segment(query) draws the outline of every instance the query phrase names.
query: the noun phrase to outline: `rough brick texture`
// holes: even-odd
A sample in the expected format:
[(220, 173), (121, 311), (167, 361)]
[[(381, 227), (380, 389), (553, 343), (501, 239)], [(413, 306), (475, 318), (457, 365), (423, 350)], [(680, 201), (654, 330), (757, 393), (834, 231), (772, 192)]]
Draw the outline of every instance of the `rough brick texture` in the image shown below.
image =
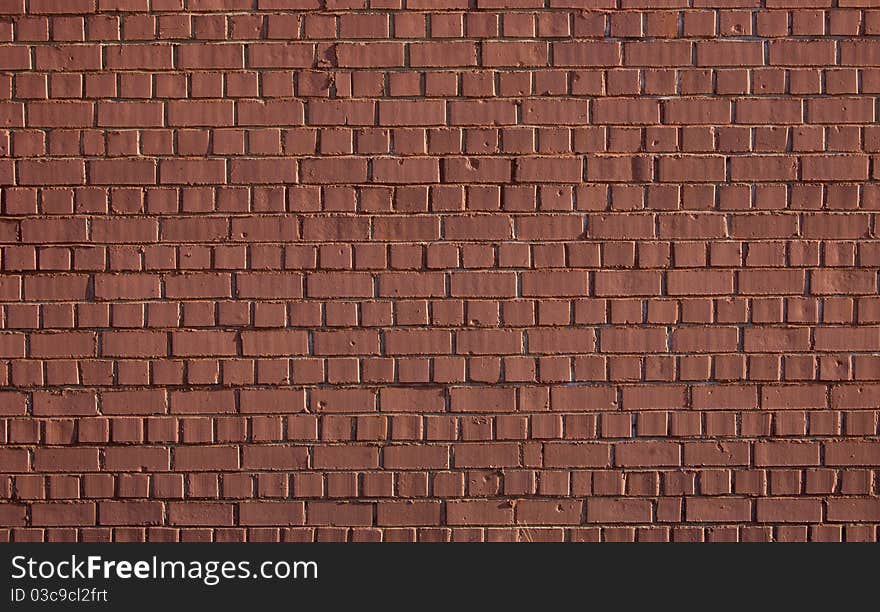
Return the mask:
[(877, 540), (880, 517), (880, 294), (880, 127), (880, 0), (0, 0), (0, 540)]

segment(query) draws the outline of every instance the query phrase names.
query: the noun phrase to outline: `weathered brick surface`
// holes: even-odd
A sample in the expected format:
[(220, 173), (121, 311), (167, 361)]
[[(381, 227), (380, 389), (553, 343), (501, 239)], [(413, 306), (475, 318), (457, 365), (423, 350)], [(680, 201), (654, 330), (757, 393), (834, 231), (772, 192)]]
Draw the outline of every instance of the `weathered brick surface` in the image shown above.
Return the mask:
[(877, 540), (880, 517), (880, 408), (879, 179), (880, 2), (873, 0), (568, 1), (280, 0), (3, 0), (0, 11), (0, 540)]

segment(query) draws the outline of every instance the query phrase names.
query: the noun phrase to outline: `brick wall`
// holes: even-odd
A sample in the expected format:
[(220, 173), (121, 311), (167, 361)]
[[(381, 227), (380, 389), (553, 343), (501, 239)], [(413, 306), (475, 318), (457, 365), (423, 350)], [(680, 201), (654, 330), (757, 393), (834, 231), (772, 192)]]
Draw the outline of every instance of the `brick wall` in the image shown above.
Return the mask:
[(880, 1), (864, 0), (0, 0), (0, 517), (0, 540), (877, 540), (880, 366), (878, 99), (880, 85)]

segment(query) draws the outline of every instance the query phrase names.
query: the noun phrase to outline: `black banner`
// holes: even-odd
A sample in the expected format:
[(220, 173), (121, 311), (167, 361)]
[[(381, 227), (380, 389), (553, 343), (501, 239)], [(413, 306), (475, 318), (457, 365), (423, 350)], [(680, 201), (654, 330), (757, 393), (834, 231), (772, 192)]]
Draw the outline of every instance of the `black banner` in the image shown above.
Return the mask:
[[(871, 585), (875, 564), (853, 562), (867, 555), (853, 555), (853, 546), (790, 545), (758, 548), (754, 545), (701, 546), (697, 545), (649, 546), (554, 544), (448, 544), (444, 545), (370, 544), (7, 544), (0, 546), (0, 610), (69, 609), (123, 610), (168, 608), (174, 610), (193, 603), (228, 610), (238, 607), (284, 603), (284, 610), (307, 605), (332, 606), (369, 603), (395, 608), (444, 603), (470, 609), (477, 604), (533, 604), (543, 606), (566, 603), (577, 597), (597, 597), (620, 603), (707, 593), (728, 593), (736, 599), (753, 590), (765, 599), (775, 593), (787, 598), (804, 596), (821, 584)], [(821, 568), (821, 578), (811, 585), (812, 576)]]

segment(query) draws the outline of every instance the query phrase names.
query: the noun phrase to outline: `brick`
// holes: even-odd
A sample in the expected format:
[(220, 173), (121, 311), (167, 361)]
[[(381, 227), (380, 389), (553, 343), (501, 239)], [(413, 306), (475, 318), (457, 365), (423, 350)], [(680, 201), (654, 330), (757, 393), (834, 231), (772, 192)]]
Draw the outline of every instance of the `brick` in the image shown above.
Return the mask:
[(809, 156), (803, 157), (801, 163), (803, 179), (811, 181), (835, 181), (864, 180), (868, 178), (868, 157), (859, 155), (831, 155), (829, 156)]
[(105, 63), (107, 68), (118, 70), (167, 70), (173, 68), (173, 57), (174, 49), (172, 45), (164, 43), (156, 44), (123, 44), (107, 46), (105, 52)]
[(448, 117), (450, 125), (471, 125), (475, 126), (490, 125), (512, 125), (517, 123), (517, 107), (515, 103), (505, 100), (485, 99), (487, 100), (453, 100), (448, 103)]
[(812, 293), (820, 295), (847, 294), (871, 294), (877, 291), (877, 277), (872, 271), (866, 270), (817, 270), (811, 272), (810, 277)]
[(544, 462), (546, 467), (607, 467), (610, 463), (610, 446), (602, 444), (588, 443), (554, 443), (544, 444)]
[(461, 444), (453, 447), (453, 465), (457, 468), (483, 468), (514, 467), (520, 465), (518, 445), (510, 443), (482, 443), (478, 444)]
[(591, 41), (579, 41), (575, 42), (552, 42), (553, 61), (555, 66), (570, 67), (597, 67), (601, 66), (610, 67), (619, 66), (622, 61), (622, 51), (620, 43)]
[(411, 525), (424, 526), (441, 525), (441, 519), (442, 503), (435, 501), (417, 501), (408, 500), (381, 504), (378, 506), (377, 523), (382, 526), (407, 526)]
[(822, 409), (827, 407), (827, 388), (823, 385), (783, 385), (762, 388), (761, 404), (763, 408), (772, 410), (779, 409)]
[(656, 353), (665, 352), (667, 344), (667, 331), (663, 328), (605, 328), (600, 333), (600, 348), (601, 352), (618, 353), (641, 353), (645, 352)]
[(311, 99), (308, 103), (308, 125), (373, 125), (376, 109), (376, 103), (371, 101), (341, 100), (329, 100)]
[(160, 183), (164, 184), (193, 185), (224, 183), (226, 175), (226, 166), (223, 160), (190, 160), (177, 159), (160, 161), (159, 170)]
[(89, 127), (93, 125), (94, 107), (92, 103), (84, 102), (56, 102), (32, 102), (28, 104), (27, 126), (36, 127)]
[(718, 156), (682, 156), (680, 157), (666, 157), (660, 160), (658, 177), (660, 181), (676, 183), (702, 181), (723, 181), (725, 176), (725, 158)]
[(807, 275), (801, 270), (756, 270), (754, 271), (742, 271), (738, 273), (739, 293), (743, 295), (768, 295), (803, 294)]
[(874, 405), (880, 397), (880, 385), (864, 384), (866, 385), (847, 385), (837, 386), (832, 389), (831, 401), (834, 408), (868, 408)]
[(22, 160), (17, 163), (18, 177), (20, 185), (78, 185), (85, 184), (85, 165), (82, 160), (72, 159), (60, 159), (56, 160)]
[(829, 441), (824, 443), (824, 464), (831, 466), (872, 466), (876, 465), (880, 456), (880, 445), (873, 441)]
[(833, 97), (835, 98), (815, 99), (809, 100), (806, 106), (808, 123), (831, 124), (872, 123), (874, 119), (874, 102), (870, 99), (847, 97)]
[(583, 511), (583, 502), (568, 500), (520, 500), (516, 506), (516, 522), (532, 525), (580, 525)]
[(452, 388), (450, 392), (450, 403), (452, 412), (513, 412), (515, 404), (515, 390), (511, 388)]
[(588, 222), (587, 236), (591, 238), (627, 240), (654, 238), (655, 226), (654, 216), (649, 214), (623, 214), (613, 213), (609, 214), (590, 215)]
[(739, 409), (756, 408), (758, 403), (757, 387), (749, 385), (714, 385), (695, 387), (693, 391), (693, 407), (702, 410), (727, 409)]
[(835, 62), (836, 46), (832, 40), (821, 41), (806, 41), (774, 40), (769, 43), (769, 59), (771, 65), (794, 66), (821, 66)]
[(587, 502), (586, 517), (587, 523), (606, 523), (610, 522), (621, 523), (647, 523), (651, 521), (652, 515), (652, 508), (649, 500), (620, 498), (590, 498)]
[(236, 106), (237, 116), (237, 124), (243, 126), (297, 126), (303, 124), (305, 111), (303, 103), (297, 100), (290, 101), (286, 100), (244, 100), (237, 102)]
[(247, 446), (242, 449), (242, 467), (246, 469), (274, 470), (279, 469), (299, 469), (308, 467), (308, 448), (286, 445), (270, 445), (268, 446)]
[(88, 416), (97, 414), (97, 395), (92, 391), (65, 390), (63, 391), (36, 391), (33, 395), (33, 413), (38, 416), (59, 416), (63, 415), (74, 416)]
[(841, 64), (847, 66), (875, 66), (880, 65), (880, 44), (872, 40), (866, 40), (850, 41), (844, 40), (839, 43)]
[(97, 160), (88, 162), (88, 170), (91, 183), (98, 185), (146, 185), (155, 184), (157, 175), (156, 166), (152, 161), (144, 160)]
[(72, 503), (35, 503), (31, 505), (31, 523), (36, 526), (87, 526), (94, 525), (96, 513), (95, 504), (90, 502), (76, 502)]
[(588, 108), (586, 102), (581, 100), (554, 100), (534, 99), (523, 102), (523, 119), (525, 123), (541, 125), (579, 125), (587, 122), (588, 116)]
[(439, 161), (434, 159), (408, 159), (404, 158), (390, 159), (374, 159), (373, 166), (373, 182), (380, 183), (402, 184), (417, 183), (440, 183), (440, 168)]
[(822, 505), (820, 499), (786, 499), (782, 498), (776, 499), (769, 498), (767, 499), (757, 499), (756, 506), (758, 520), (762, 522), (792, 522), (796, 523), (807, 522), (820, 522), (822, 518)]
[(177, 127), (200, 126), (231, 126), (234, 122), (234, 102), (228, 101), (214, 100), (210, 101), (196, 100), (177, 100), (167, 103), (167, 117), (168, 125)]
[(561, 328), (557, 329), (540, 329), (530, 331), (528, 335), (528, 347), (530, 352), (535, 353), (555, 354), (560, 353), (592, 353), (596, 346), (596, 332), (592, 329), (582, 329)]
[(386, 353), (390, 355), (416, 355), (449, 354), (452, 350), (452, 334), (443, 330), (387, 330), (384, 335)]
[(34, 470), (41, 472), (70, 472), (97, 471), (99, 467), (99, 452), (97, 448), (82, 448), (36, 448), (34, 455)]
[(748, 522), (751, 518), (751, 510), (752, 506), (750, 500), (742, 498), (694, 498), (686, 500), (686, 519), (698, 522), (718, 522), (723, 523)]
[(731, 119), (731, 105), (728, 101), (709, 98), (685, 98), (681, 99), (673, 99), (665, 101), (663, 105), (665, 123), (690, 125), (717, 124), (728, 124)]
[(230, 178), (232, 183), (252, 184), (257, 183), (297, 183), (297, 168), (294, 161), (286, 158), (262, 158), (260, 159), (249, 159), (231, 160), (230, 165)]
[(100, 501), (98, 505), (99, 524), (111, 526), (161, 525), (163, 521), (163, 508), (161, 502), (155, 501)]
[(754, 460), (756, 466), (799, 466), (820, 465), (820, 444), (811, 442), (789, 442), (775, 441), (773, 442), (757, 442), (754, 447)]
[(526, 272), (522, 273), (522, 292), (524, 296), (539, 296), (572, 297), (588, 295), (589, 273), (581, 270), (566, 271)]
[(545, 66), (548, 60), (549, 45), (545, 42), (485, 41), (482, 46), (482, 62), (483, 66), (504, 67)]
[(626, 125), (637, 124), (651, 125), (660, 123), (661, 106), (657, 101), (649, 99), (609, 98), (601, 98), (594, 101), (592, 105), (593, 121), (602, 124), (622, 124)]
[(373, 508), (372, 504), (322, 501), (309, 501), (306, 505), (307, 524), (313, 525), (344, 526), (355, 526), (372, 525)]
[(745, 442), (733, 441), (716, 441), (714, 442), (685, 442), (684, 447), (684, 464), (688, 466), (749, 466), (750, 455), (749, 444)]
[(303, 159), (300, 166), (300, 182), (305, 183), (340, 183), (344, 184), (353, 183), (361, 183), (367, 181), (367, 160), (357, 158), (341, 159), (328, 158), (326, 159)]
[(680, 41), (648, 41), (628, 42), (624, 44), (624, 58), (626, 66), (687, 66), (692, 64), (692, 42), (682, 40)]
[(730, 163), (730, 176), (733, 181), (752, 181), (769, 182), (796, 180), (798, 164), (796, 158), (787, 156), (773, 155), (771, 156), (754, 156), (731, 158)]
[(555, 387), (551, 389), (551, 408), (555, 411), (585, 411), (608, 410), (616, 409), (617, 403), (615, 388), (586, 386), (570, 386), (568, 387)]
[(798, 124), (802, 122), (804, 117), (804, 105), (802, 101), (783, 98), (746, 98), (737, 100), (736, 107), (736, 123), (744, 124), (771, 125), (781, 125)]
[(236, 43), (230, 43), (222, 44), (212, 43), (198, 44), (190, 43), (178, 46), (177, 51), (177, 67), (185, 69), (229, 69), (242, 68), (244, 64), (244, 45)]
[(103, 274), (95, 276), (94, 283), (94, 295), (99, 300), (123, 300), (156, 298), (161, 296), (161, 280), (159, 276), (149, 274), (133, 275)]
[(583, 173), (583, 164), (579, 158), (559, 158), (526, 157), (517, 159), (514, 179), (518, 182), (562, 182), (575, 183), (581, 180)]
[(74, 45), (58, 44), (44, 46), (42, 45), (35, 47), (35, 59), (34, 66), (39, 70), (69, 70), (88, 71), (101, 69), (101, 46), (92, 44), (82, 45)]
[(696, 62), (698, 66), (761, 66), (763, 62), (763, 45), (761, 41), (737, 41), (714, 40), (710, 41), (696, 41)]
[(626, 467), (653, 466), (677, 466), (681, 464), (681, 447), (677, 444), (669, 442), (640, 441), (635, 442), (615, 444), (615, 465)]
[(462, 500), (460, 501), (450, 501), (446, 505), (447, 522), (451, 525), (501, 525), (512, 524), (514, 517), (514, 507), (511, 502), (500, 500)]
[(314, 45), (309, 43), (301, 43), (297, 42), (287, 43), (274, 42), (268, 43), (263, 42), (247, 45), (247, 62), (249, 68), (308, 68), (312, 66), (314, 59)]
[(808, 328), (753, 328), (744, 330), (744, 349), (748, 352), (779, 352), (802, 351), (808, 350), (810, 343), (810, 336)]
[(667, 290), (670, 295), (707, 295), (711, 294), (722, 295), (732, 294), (734, 289), (734, 281), (733, 274), (725, 271), (678, 270), (667, 273)]
[(301, 274), (293, 273), (277, 273), (267, 272), (265, 273), (243, 274), (236, 275), (236, 296), (240, 298), (263, 298), (267, 297), (298, 298), (303, 297), (303, 278)]
[(336, 46), (336, 57), (338, 65), (344, 68), (399, 67), (404, 65), (404, 44), (393, 42), (372, 42), (368, 43), (341, 43)]
[(233, 391), (192, 390), (194, 391), (171, 391), (170, 396), (170, 413), (193, 414), (210, 413), (227, 413), (234, 412), (236, 408), (235, 396)]
[[(439, 67), (462, 66), (477, 66), (477, 47), (476, 43), (465, 41), (413, 43), (408, 44), (410, 66), (417, 67)], [(491, 60), (485, 59), (488, 65)], [(483, 54), (487, 52), (484, 46)]]
[(445, 395), (442, 389), (430, 388), (426, 389), (409, 387), (401, 388), (385, 387), (380, 390), (379, 405), (382, 412), (444, 412), (446, 407)]
[(840, 498), (828, 500), (827, 513), (827, 520), (831, 522), (852, 522), (857, 521), (862, 522), (866, 521), (875, 522), (880, 519), (880, 504), (877, 499)]
[(373, 469), (379, 466), (379, 453), (376, 447), (334, 447), (318, 447), (314, 448), (313, 463), (314, 467), (321, 469)]
[(303, 525), (305, 521), (305, 506), (304, 502), (286, 501), (245, 501), (238, 504), (239, 523), (243, 525), (256, 526)]
[(170, 525), (191, 526), (232, 525), (234, 516), (234, 504), (218, 502), (170, 502), (168, 506), (168, 521)]

